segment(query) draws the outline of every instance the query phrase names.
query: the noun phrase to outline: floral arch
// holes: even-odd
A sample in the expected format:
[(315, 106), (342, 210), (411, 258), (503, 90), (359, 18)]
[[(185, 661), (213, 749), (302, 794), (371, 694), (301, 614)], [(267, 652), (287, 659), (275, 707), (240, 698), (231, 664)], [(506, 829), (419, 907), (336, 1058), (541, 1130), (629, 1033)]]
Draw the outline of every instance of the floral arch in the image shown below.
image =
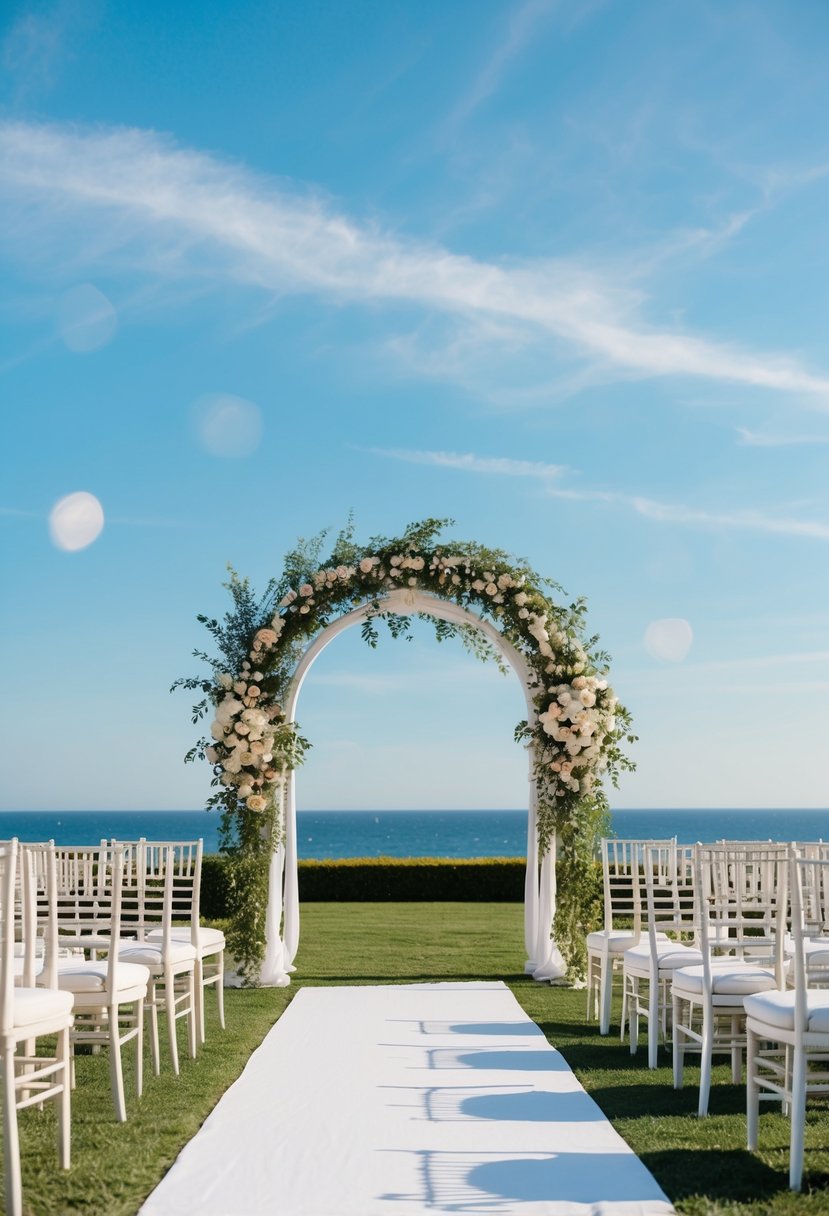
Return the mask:
[(326, 532), (288, 553), (282, 578), (272, 580), (261, 598), (231, 570), (232, 609), (222, 622), (201, 616), (221, 654), (194, 653), (211, 666), (212, 676), (179, 680), (174, 685), (202, 691), (203, 698), (193, 709), (194, 722), (213, 712), (209, 738), (200, 738), (185, 759), (205, 758), (212, 766), (214, 791), (207, 804), (222, 809), (221, 840), (229, 861), (229, 891), (232, 914), (229, 944), (248, 983), (288, 984), (299, 939), (295, 773), (309, 744), (296, 727), (295, 712), (303, 681), (318, 655), (341, 631), (359, 624), (366, 643), (376, 646), (382, 621), (395, 638), (406, 634), (413, 614), (433, 622), (438, 640), (456, 637), (475, 654), (517, 674), (525, 695), (528, 717), (516, 727), (515, 738), (527, 745), (530, 775), (525, 920), (526, 969), (542, 980), (579, 972), (585, 931), (596, 916), (599, 899), (593, 863), (596, 838), (607, 829), (608, 807), (602, 777), (615, 784), (620, 770), (631, 767), (621, 743), (633, 740), (627, 715), (607, 681), (607, 657), (584, 631), (585, 604), (581, 599), (562, 607), (548, 596), (557, 586), (539, 576), (524, 562), (476, 543), (441, 540), (447, 521), (430, 519), (410, 526), (399, 538), (376, 537), (359, 546), (350, 525), (338, 535), (328, 559), (320, 560)]

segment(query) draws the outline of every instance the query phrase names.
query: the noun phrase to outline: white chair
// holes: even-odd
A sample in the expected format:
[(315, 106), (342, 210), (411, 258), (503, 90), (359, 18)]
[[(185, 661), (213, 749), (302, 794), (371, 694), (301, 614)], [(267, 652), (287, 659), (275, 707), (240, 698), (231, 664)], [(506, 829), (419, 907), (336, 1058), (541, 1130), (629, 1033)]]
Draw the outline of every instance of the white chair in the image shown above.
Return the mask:
[(669, 985), (675, 968), (702, 963), (702, 956), (695, 944), (696, 932), (694, 909), (694, 846), (671, 845), (646, 845), (643, 851), (643, 872), (637, 879), (644, 882), (648, 933), (637, 945), (625, 951), (623, 958), (623, 973), (630, 1028), (630, 1054), (637, 1052), (640, 1018), (645, 1018), (648, 1028), (648, 1067), (656, 1069), (659, 1040), (668, 1041), (670, 1012)]
[(194, 1059), (197, 1051), (195, 973), (198, 951), (191, 941), (174, 940), (173, 931), (173, 911), (188, 921), (192, 916), (192, 883), (176, 883), (182, 852), (175, 844), (153, 844), (142, 840), (122, 846), (124, 859), (124, 907), (137, 940), (121, 945), (120, 960), (144, 965), (150, 971), (150, 983), (146, 1008), (150, 1018), (152, 1063), (155, 1076), (160, 1072), (158, 1011), (166, 1012), (170, 1054), (174, 1072), (179, 1075), (179, 1060), (177, 1039), (177, 1020), (186, 1017), (189, 1054)]
[[(203, 848), (203, 839), (194, 841), (160, 842), (143, 840), (129, 843), (144, 847), (148, 875), (157, 874), (161, 848), (174, 849), (173, 895), (171, 941), (175, 944), (190, 944), (195, 948), (196, 1032), (199, 1044), (205, 1043), (204, 992), (209, 987), (214, 987), (217, 995), (217, 1008), (220, 1027), (225, 1029), (224, 994), (224, 963), (225, 935), (220, 929), (200, 925), (200, 896)], [(161, 940), (163, 931), (156, 928), (148, 933), (147, 940), (156, 942)]]
[[(27, 850), (31, 856), (46, 859), (38, 868), (49, 880), (38, 888), (39, 921), (42, 926), (54, 925), (54, 931), (47, 932), (47, 947), (39, 983), (58, 988), (71, 996), (75, 1017), (71, 1043), (108, 1047), (111, 1092), (117, 1119), (123, 1123), (127, 1117), (123, 1080), (122, 1049), (128, 1042), (136, 1041), (136, 1094), (140, 1099), (143, 1089), (143, 1013), (150, 977), (147, 967), (119, 959), (117, 945), (121, 941), (123, 850), (109, 846), (60, 850), (52, 846), (32, 846)], [(50, 877), (60, 871), (66, 890)]]
[[(22, 902), (29, 898), (29, 885), (18, 883), (18, 842), (14, 840), (0, 844), (0, 927), (2, 934), (0, 965), (0, 1032), (2, 1036), (3, 1132), (6, 1216), (22, 1216), (22, 1191), (17, 1111), (53, 1098), (58, 1102), (58, 1153), (60, 1166), (67, 1170), (70, 1165), (70, 1075), (71, 1065), (70, 1030), (73, 1020), (71, 995), (59, 991), (15, 985), (16, 891), (24, 891)], [(43, 1035), (56, 1036), (57, 1040), (54, 1056), (17, 1055), (18, 1044), (32, 1042)], [(32, 923), (28, 916), (23, 923)]]
[[(799, 858), (793, 849), (789, 866), (792, 930), (794, 945), (794, 988), (759, 993), (745, 997), (747, 1036), (747, 1147), (755, 1151), (758, 1141), (760, 1100), (780, 1102), (791, 1115), (789, 1188), (799, 1192), (803, 1176), (806, 1097), (811, 1094), (829, 1094), (829, 991), (824, 987), (813, 987), (814, 980), (825, 983), (829, 970), (829, 859)], [(810, 928), (820, 924), (822, 939), (809, 937)]]
[(739, 1083), (742, 1075), (742, 1051), (745, 1040), (744, 998), (749, 994), (776, 988), (782, 977), (783, 957), (782, 942), (777, 934), (778, 901), (786, 888), (787, 845), (747, 844), (736, 845), (696, 846), (695, 881), (697, 932), (703, 963), (674, 970), (672, 978), (673, 1074), (674, 1088), (682, 1089), (685, 1055), (689, 1050), (700, 1054), (699, 1117), (708, 1113), (713, 1053), (730, 1055), (733, 1083)]
[[(620, 968), (624, 952), (639, 943), (646, 916), (639, 877), (642, 864), (643, 849), (648, 845), (668, 847), (675, 840), (625, 840), (603, 837), (601, 844), (604, 904), (604, 928), (587, 934), (587, 1017), (598, 1016), (600, 1034), (608, 1035), (610, 1027), (613, 975)], [(623, 1008), (622, 1019), (623, 1034), (626, 1017)]]

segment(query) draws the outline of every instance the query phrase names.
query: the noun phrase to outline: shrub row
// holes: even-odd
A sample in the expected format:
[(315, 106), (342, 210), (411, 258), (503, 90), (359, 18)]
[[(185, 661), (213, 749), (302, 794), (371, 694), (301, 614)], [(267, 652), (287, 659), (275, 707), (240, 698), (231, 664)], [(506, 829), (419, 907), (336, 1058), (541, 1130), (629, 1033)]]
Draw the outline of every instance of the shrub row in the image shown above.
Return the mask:
[[(334, 860), (307, 860), (299, 862), (299, 891), (301, 900), (328, 902), (450, 901), (477, 902), (523, 902), (526, 864), (523, 858), (451, 859), (402, 859), (380, 858)], [(203, 858), (201, 905), (202, 914), (212, 920), (228, 916), (227, 859), (221, 855), (210, 855)]]

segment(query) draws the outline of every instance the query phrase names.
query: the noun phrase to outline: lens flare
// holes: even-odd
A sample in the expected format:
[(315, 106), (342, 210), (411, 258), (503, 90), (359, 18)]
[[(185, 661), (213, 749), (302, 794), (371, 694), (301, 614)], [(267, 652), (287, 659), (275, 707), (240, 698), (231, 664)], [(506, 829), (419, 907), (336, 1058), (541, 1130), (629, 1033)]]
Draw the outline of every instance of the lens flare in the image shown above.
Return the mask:
[(693, 631), (688, 621), (683, 618), (666, 618), (653, 621), (647, 626), (644, 637), (645, 648), (652, 657), (668, 662), (681, 662), (688, 655), (693, 639)]
[(76, 353), (87, 353), (102, 348), (114, 335), (117, 328), (117, 316), (115, 308), (107, 297), (91, 283), (84, 283), (65, 292), (61, 298), (58, 309), (58, 330), (61, 338), (68, 349)]
[(259, 407), (252, 402), (240, 397), (216, 394), (201, 398), (195, 403), (194, 414), (197, 436), (202, 447), (212, 455), (227, 458), (240, 458), (249, 456), (257, 449), (262, 439), (264, 427), (262, 413)]
[(104, 512), (98, 499), (90, 493), (81, 491), (73, 493), (59, 500), (50, 511), (49, 526), (52, 540), (56, 547), (66, 551), (75, 551), (85, 548), (97, 539), (104, 527)]

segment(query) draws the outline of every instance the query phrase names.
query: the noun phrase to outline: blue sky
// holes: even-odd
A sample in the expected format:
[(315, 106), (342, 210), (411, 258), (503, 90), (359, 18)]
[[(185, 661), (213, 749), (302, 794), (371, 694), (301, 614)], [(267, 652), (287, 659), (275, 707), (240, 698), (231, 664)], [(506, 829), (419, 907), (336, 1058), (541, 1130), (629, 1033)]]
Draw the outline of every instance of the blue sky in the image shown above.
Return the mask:
[[(360, 536), (395, 534), (417, 517), (453, 516), (455, 535), (512, 551), (589, 603), (591, 625), (613, 656), (612, 683), (635, 717), (637, 769), (611, 798), (615, 806), (829, 806), (824, 755), (829, 734), (829, 353), (829, 240), (829, 8), (820, 0), (679, 4), (662, 0), (306, 3), (63, 2), (5, 5), (0, 23), (0, 405), (3, 427), (0, 497), (0, 621), (4, 674), (2, 808), (197, 808), (207, 793), (207, 774), (180, 761), (193, 738), (186, 696), (166, 691), (204, 641), (195, 614), (223, 612), (228, 561), (262, 587), (298, 536), (341, 525), (353, 509)], [(521, 807), (526, 793), (525, 756), (511, 741), (524, 704), (517, 684), (419, 630), (415, 641), (368, 650), (352, 630), (324, 652), (304, 687), (298, 717), (315, 746), (298, 787), (304, 808)], [(57, 502), (80, 491), (100, 502), (104, 529), (84, 548), (62, 549), (48, 521)]]

